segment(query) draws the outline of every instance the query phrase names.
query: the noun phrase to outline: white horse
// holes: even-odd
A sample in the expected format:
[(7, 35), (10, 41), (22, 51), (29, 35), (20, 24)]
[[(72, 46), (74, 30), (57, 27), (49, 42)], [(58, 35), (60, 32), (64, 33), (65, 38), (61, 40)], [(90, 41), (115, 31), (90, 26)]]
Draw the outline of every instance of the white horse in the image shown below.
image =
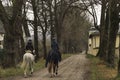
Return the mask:
[(24, 77), (27, 77), (27, 72), (29, 69), (31, 76), (33, 73), (33, 66), (35, 58), (35, 54), (34, 56), (30, 50), (27, 50), (25, 54), (23, 56), (23, 62), (21, 66), (24, 70)]

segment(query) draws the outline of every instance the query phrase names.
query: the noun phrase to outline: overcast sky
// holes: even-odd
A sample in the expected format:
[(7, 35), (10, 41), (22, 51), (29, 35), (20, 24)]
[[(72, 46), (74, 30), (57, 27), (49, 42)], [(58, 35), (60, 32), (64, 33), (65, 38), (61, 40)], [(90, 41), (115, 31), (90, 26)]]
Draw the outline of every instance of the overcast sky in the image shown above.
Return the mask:
[(100, 24), (100, 20), (101, 14), (101, 6), (99, 5), (100, 6), (96, 6), (95, 10), (96, 8), (96, 10), (98, 21), (98, 26)]
[[(100, 24), (100, 20), (101, 10), (101, 6), (99, 5), (95, 7), (97, 15), (98, 21), (98, 26)], [(29, 10), (29, 13), (27, 14), (30, 20), (33, 20), (33, 16), (32, 11)], [(2, 0), (4, 5), (9, 5), (11, 4), (8, 4), (9, 0)], [(88, 16), (90, 16), (90, 19), (93, 23), (93, 19), (91, 15)]]
[[(101, 11), (101, 5), (97, 5), (99, 6), (95, 6), (96, 13), (98, 22), (97, 21), (97, 25), (100, 25), (100, 21)], [(93, 23), (94, 21), (93, 22), (93, 17), (89, 14), (90, 21)]]

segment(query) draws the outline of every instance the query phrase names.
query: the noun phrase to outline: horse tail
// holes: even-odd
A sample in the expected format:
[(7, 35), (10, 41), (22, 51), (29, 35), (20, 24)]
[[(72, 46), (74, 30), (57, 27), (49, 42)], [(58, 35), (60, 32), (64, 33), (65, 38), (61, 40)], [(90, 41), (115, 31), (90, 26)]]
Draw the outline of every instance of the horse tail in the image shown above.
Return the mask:
[(21, 65), (21, 68), (25, 68), (26, 63), (25, 58), (25, 56), (23, 56), (23, 61)]

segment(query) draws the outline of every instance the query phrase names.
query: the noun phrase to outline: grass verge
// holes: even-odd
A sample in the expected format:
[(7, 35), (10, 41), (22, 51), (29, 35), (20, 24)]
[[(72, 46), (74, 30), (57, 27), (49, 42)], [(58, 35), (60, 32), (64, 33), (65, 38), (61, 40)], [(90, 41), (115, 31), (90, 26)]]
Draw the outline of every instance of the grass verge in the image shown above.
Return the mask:
[[(0, 78), (4, 78), (12, 76), (22, 75), (23, 73), (23, 69), (19, 68), (21, 67), (14, 68), (2, 69), (0, 66)], [(44, 68), (45, 66), (45, 61), (42, 57), (36, 64), (35, 62), (34, 69), (36, 71), (37, 71)], [(63, 60), (71, 56), (73, 54), (62, 54), (62, 60)]]
[(89, 58), (91, 63), (90, 69), (91, 67), (91, 73), (90, 80), (115, 80), (120, 80), (120, 78), (118, 79), (117, 78), (115, 79), (115, 78), (117, 74), (117, 70), (112, 68), (110, 68), (106, 66), (104, 61), (100, 60), (96, 57), (89, 54), (88, 53), (87, 58)]

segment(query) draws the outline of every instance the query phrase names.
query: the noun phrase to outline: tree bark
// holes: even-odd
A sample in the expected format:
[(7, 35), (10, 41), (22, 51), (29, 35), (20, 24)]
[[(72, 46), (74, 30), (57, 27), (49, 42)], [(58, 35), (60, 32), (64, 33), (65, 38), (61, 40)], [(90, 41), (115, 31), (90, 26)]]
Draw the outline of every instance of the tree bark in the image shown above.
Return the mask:
[(44, 54), (44, 58), (45, 60), (47, 56), (47, 52), (46, 43), (46, 35), (43, 31), (43, 39), (42, 43), (43, 43)]
[(1, 21), (3, 22), (5, 31), (4, 43), (4, 47), (6, 55), (5, 61), (3, 62), (5, 62), (3, 66), (3, 67), (7, 68), (5, 67), (14, 67), (12, 66), (16, 67), (14, 66), (19, 62), (20, 56), (19, 58), (20, 47), (19, 42), (21, 34), (21, 26), (22, 22), (21, 24), (22, 20), (21, 22), (22, 8), (23, 0), (15, 0), (13, 6), (13, 14), (11, 16), (13, 17), (9, 18), (8, 19), (8, 15), (5, 10), (3, 6), (1, 0), (0, 3), (0, 13)]
[[(120, 33), (119, 33), (119, 62), (118, 62), (118, 75), (120, 75)], [(120, 4), (119, 4), (118, 8), (120, 8)], [(119, 17), (119, 22), (120, 22), (120, 17)], [(119, 26), (119, 29), (120, 29), (120, 26)], [(119, 11), (120, 12), (120, 10)], [(120, 15), (119, 15), (120, 16)]]
[(39, 59), (38, 46), (38, 33), (37, 29), (38, 31), (37, 18), (37, 7), (36, 2), (38, 1), (34, 0), (31, 0), (33, 9), (34, 17), (34, 45), (36, 57), (36, 59), (35, 57), (36, 61)]
[(101, 10), (102, 8), (101, 15), (100, 28), (100, 43), (99, 50), (97, 54), (98, 57), (101, 57), (99, 58), (105, 60), (106, 58), (107, 52), (106, 51), (107, 45), (107, 41), (108, 37), (107, 39), (108, 34), (106, 33), (105, 22), (105, 16), (106, 4), (105, 0), (102, 0), (102, 6)]
[(116, 41), (116, 37), (119, 27), (119, 16), (118, 18), (119, 14), (119, 11), (118, 13), (119, 8), (117, 6), (117, 2), (118, 4), (117, 0), (112, 0), (110, 3), (110, 17), (109, 15), (110, 19), (110, 24), (109, 22), (110, 26), (109, 24), (110, 27), (109, 32), (110, 30), (108, 37), (109, 37), (108, 40), (109, 38), (108, 51), (108, 57), (107, 61), (109, 66), (111, 67), (115, 67), (114, 54), (115, 56), (115, 50), (116, 46), (115, 48)]

